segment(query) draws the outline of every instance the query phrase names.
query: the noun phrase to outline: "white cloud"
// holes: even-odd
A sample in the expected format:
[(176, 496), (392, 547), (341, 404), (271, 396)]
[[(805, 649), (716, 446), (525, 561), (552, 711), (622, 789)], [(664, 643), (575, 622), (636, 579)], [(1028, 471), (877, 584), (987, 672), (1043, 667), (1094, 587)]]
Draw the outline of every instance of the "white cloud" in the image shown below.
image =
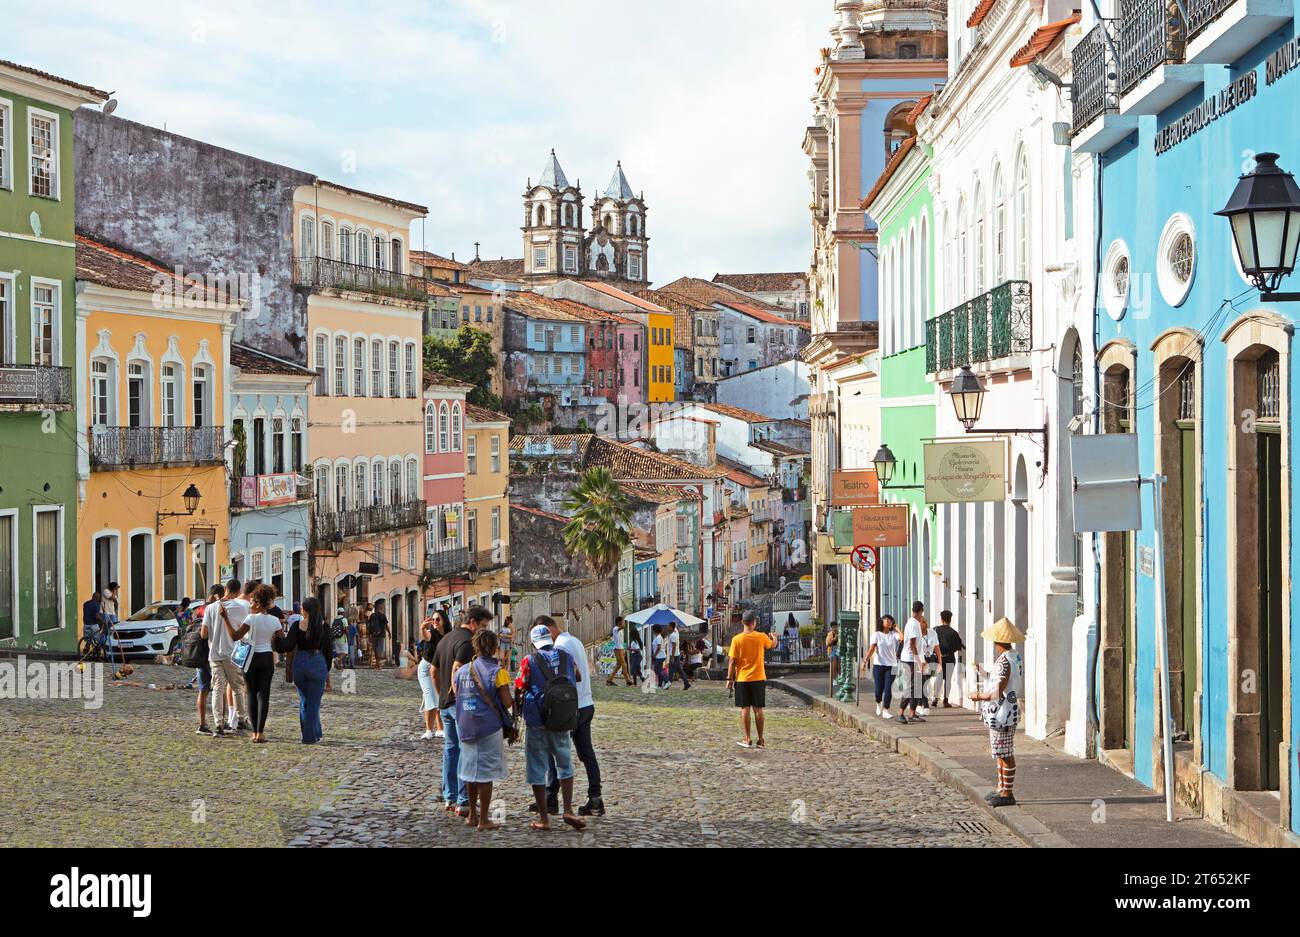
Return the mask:
[(809, 250), (806, 165), (800, 146), (810, 113), (814, 65), (834, 8), (829, 0), (793, 4), (785, 0), (481, 0), (267, 3), (263, 0), (232, 0), (218, 8), (191, 0), (71, 0), (46, 13), (13, 21), (8, 42), (15, 60), (117, 92), (123, 116), (337, 179), (341, 151), (357, 151), (357, 174), (338, 181), (429, 205), (428, 247), (464, 258), (480, 240), (484, 256), (520, 255), (521, 193), (528, 177), (536, 178), (551, 147), (589, 198), (603, 189), (618, 159), (649, 204), (652, 274), (659, 283), (686, 274), (805, 268)]

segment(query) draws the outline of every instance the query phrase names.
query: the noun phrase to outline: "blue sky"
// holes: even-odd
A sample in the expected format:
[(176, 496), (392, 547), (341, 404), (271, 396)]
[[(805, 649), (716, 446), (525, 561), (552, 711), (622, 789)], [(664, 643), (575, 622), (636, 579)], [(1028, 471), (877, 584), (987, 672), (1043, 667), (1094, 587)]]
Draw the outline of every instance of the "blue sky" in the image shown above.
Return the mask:
[(660, 284), (681, 275), (806, 269), (810, 248), (807, 163), (799, 147), (810, 116), (818, 49), (829, 43), (832, 0), (384, 0), (303, 3), (272, 0), (225, 0), (219, 5), (188, 0), (64, 0), (24, 7), (24, 15), (8, 17), (0, 56), (115, 92), (121, 116), (314, 172), (333, 181), (425, 204), (427, 248), (466, 260), (480, 240), (484, 257), (521, 256), (521, 196), (527, 177), (537, 178), (551, 147), (588, 199), (604, 188), (620, 158), (631, 184), (647, 199), (651, 278)]

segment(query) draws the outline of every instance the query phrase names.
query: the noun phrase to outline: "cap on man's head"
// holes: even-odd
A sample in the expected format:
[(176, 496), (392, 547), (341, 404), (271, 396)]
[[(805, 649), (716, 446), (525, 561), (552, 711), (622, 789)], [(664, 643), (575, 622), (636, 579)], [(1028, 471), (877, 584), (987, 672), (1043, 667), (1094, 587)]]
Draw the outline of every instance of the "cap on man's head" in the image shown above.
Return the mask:
[(534, 646), (538, 648), (543, 648), (553, 646), (554, 642), (549, 629), (546, 625), (539, 624), (534, 626), (530, 632), (530, 639)]

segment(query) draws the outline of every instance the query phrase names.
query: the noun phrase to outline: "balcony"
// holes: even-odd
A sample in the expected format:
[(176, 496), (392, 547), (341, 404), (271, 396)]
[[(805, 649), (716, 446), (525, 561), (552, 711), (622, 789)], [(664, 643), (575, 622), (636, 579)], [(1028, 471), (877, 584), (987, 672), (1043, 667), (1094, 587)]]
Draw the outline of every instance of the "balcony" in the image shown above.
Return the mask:
[(1192, 64), (1232, 64), (1293, 17), (1292, 0), (1182, 0), (1187, 15), (1185, 60)]
[(1186, 26), (1174, 0), (1125, 0), (1117, 31), (1117, 41), (1119, 54), (1118, 73), (1121, 112), (1127, 115), (1153, 115), (1159, 113), (1203, 83), (1203, 70), (1197, 66), (1185, 64)]
[(91, 426), (90, 431), (90, 463), (92, 469), (109, 470), (151, 466), (155, 467), (222, 462), (224, 457), (224, 429), (219, 426), (191, 427), (127, 427)]
[(305, 499), (310, 496), (310, 489), (307, 484), (300, 484), (300, 476), (295, 472), (243, 476), (234, 479), (231, 488), (231, 510), (236, 511), (273, 507)]
[(314, 529), (317, 542), (330, 543), (336, 536), (346, 539), (412, 528), (424, 528), (426, 524), (426, 503), (422, 500), (337, 511), (316, 512), (314, 519)]
[(425, 570), (428, 575), (438, 578), (445, 578), (464, 574), (468, 571), (469, 567), (475, 556), (470, 550), (464, 547), (454, 547), (426, 553)]
[(388, 270), (321, 257), (301, 257), (294, 259), (294, 284), (311, 288), (359, 292), (394, 298), (425, 302), (429, 299), (427, 278), (399, 273)]
[(1014, 359), (1026, 357), (1031, 347), (1032, 321), (1031, 287), (1028, 281), (1009, 281), (951, 310), (926, 322), (926, 371), (931, 374), (951, 371), (962, 366), (989, 363), (991, 368), (1015, 369), (1024, 365)]
[(496, 549), (476, 551), (471, 554), (471, 558), (479, 571), (483, 572), (498, 568), (509, 566), (510, 560), (509, 545), (502, 544)]
[(808, 496), (807, 486), (802, 484), (792, 488), (782, 488), (782, 499), (784, 503), (796, 503), (806, 501)]
[(30, 365), (0, 365), (0, 411), (22, 412), (47, 410), (68, 411), (74, 407), (72, 368), (65, 367)]

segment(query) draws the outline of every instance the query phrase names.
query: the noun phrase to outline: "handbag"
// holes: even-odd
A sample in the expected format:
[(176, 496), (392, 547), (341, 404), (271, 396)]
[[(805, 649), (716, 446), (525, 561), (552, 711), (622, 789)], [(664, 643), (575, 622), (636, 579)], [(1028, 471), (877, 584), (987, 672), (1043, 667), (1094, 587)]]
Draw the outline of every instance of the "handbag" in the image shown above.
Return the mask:
[(999, 732), (1014, 730), (1018, 725), (1018, 703), (1014, 692), (1005, 693), (999, 700), (986, 701), (981, 708), (981, 719), (989, 728)]
[(513, 715), (507, 717), (496, 693), (489, 694), (482, 681), (477, 669), (472, 661), (469, 665), (472, 678), (480, 695), (496, 709), (502, 720), (503, 736), (508, 744), (514, 744), (518, 739), (518, 730), (516, 721)]
[(243, 640), (236, 642), (231, 655), (231, 660), (240, 671), (246, 674), (250, 668), (253, 655), (253, 649), (252, 644)]

